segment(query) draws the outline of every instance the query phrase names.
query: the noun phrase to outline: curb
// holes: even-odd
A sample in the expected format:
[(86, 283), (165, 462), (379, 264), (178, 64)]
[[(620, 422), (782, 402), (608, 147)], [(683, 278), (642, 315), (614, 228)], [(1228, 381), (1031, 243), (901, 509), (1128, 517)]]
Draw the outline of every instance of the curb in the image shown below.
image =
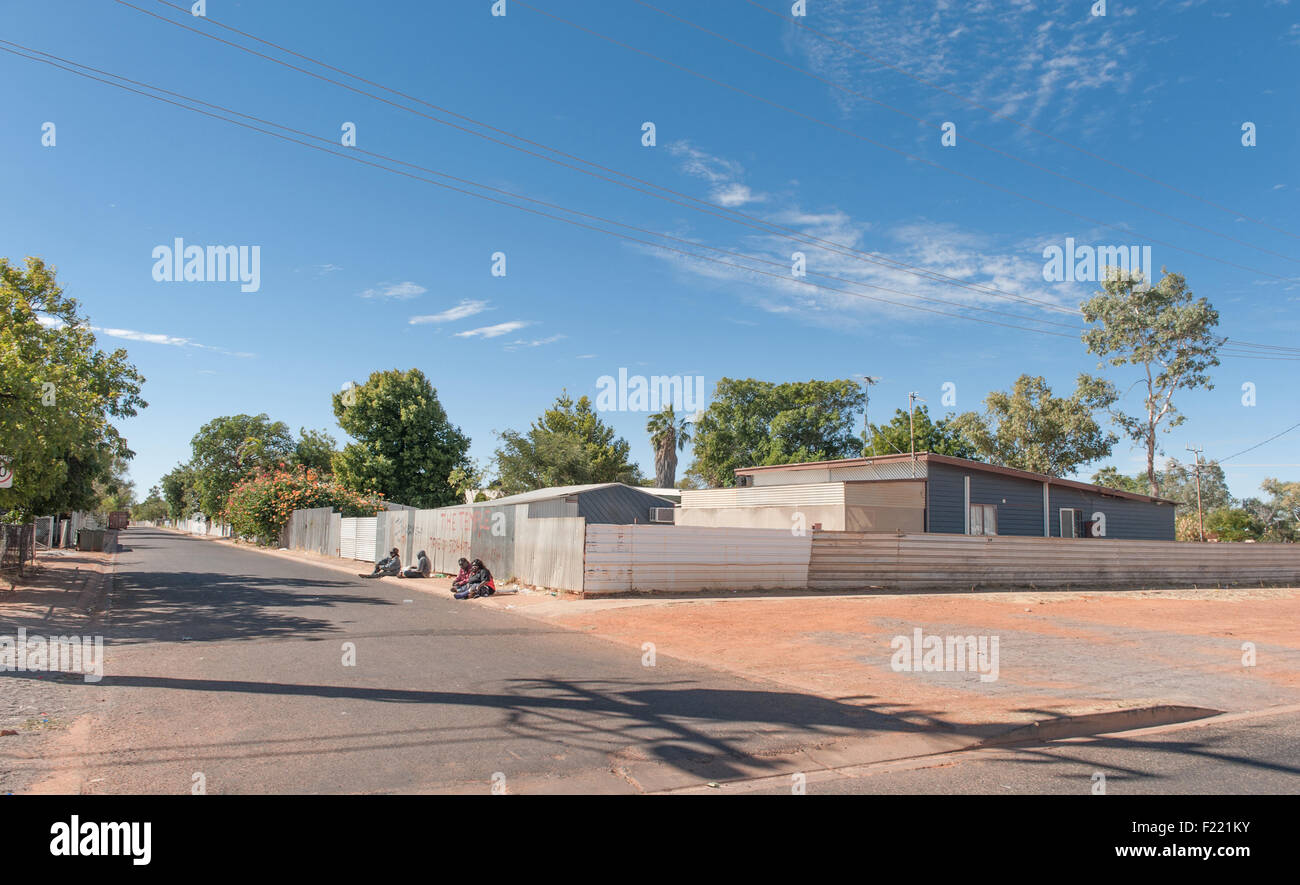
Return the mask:
[(985, 739), (979, 743), (979, 747), (996, 747), (1029, 742), (1044, 742), (1171, 725), (1223, 715), (1224, 711), (1210, 708), (1176, 705), (1158, 705), (1062, 717), (1037, 721)]
[(350, 569), (365, 564), (360, 560), (352, 561), (308, 555), (304, 555), (298, 552), (238, 543), (228, 538), (218, 538), (194, 534), (167, 527), (155, 527), (160, 530), (169, 532), (188, 538), (216, 543), (226, 542), (232, 549), (254, 552), (272, 556), (301, 564), (313, 565), (350, 576), (359, 580), (371, 580), (402, 587), (411, 587), (421, 592), (431, 593), (448, 588), (435, 586), (443, 579), (430, 578), (424, 579), (402, 579), (386, 576), (374, 579), (365, 579)]

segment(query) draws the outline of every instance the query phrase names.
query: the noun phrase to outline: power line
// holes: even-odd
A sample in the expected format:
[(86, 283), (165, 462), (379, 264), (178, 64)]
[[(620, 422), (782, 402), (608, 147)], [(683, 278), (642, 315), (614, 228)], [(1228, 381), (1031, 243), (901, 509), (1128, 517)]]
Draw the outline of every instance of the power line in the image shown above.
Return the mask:
[[(823, 290), (909, 309), (1001, 327), (1073, 339), (1076, 335), (1006, 323), (899, 302), (795, 278), (787, 273), (776, 273), (711, 257), (620, 233), (491, 197), (356, 157), (351, 153), (360, 153), (423, 171), (464, 184), (582, 217), (743, 259), (786, 268), (782, 264), (667, 235), (476, 182), (363, 149), (351, 148), (346, 152), (322, 147), (156, 95), (76, 70), (80, 68), (211, 108), (332, 145), (333, 141), (291, 127), (75, 62), (69, 59), (6, 40), (0, 40), (2, 44), (18, 47), (22, 52), (0, 46), (0, 51), (52, 66), (76, 75), (264, 134), (480, 199), (688, 257)], [(1004, 312), (922, 296), (865, 283), (832, 277), (852, 285), (875, 289), (957, 308), (999, 313)], [(1013, 316), (1046, 325), (1052, 321)]]
[[(459, 177), (383, 154), (359, 148), (351, 148), (357, 152), (499, 194), (645, 234), (730, 256), (785, 269), (789, 266), (781, 262), (729, 250), (651, 230), (589, 213)], [(317, 135), (160, 87), (132, 79), (6, 40), (0, 40), (3, 43), (80, 68), (185, 100), (331, 145), (333, 141)], [(1036, 323), (1067, 328), (1081, 334), (1083, 330), (1076, 326), (938, 298), (924, 296), (900, 290), (814, 271), (807, 271), (813, 275), (854, 286), (868, 288), (953, 307), (997, 314)]]
[[(558, 155), (654, 188), (717, 211), (708, 211), (554, 159), (421, 112), (352, 86), (163, 17), (123, 0), (114, 1), (159, 20), (253, 55), (466, 133), (547, 161), (671, 203), (795, 242), (816, 244), (823, 250), (879, 265), (926, 279), (1021, 302), (1076, 316), (1076, 311), (1051, 302), (1005, 291), (985, 284), (973, 283), (935, 271), (826, 240), (726, 207), (697, 198), (580, 157), (396, 90), (208, 17), (203, 17), (205, 22), (393, 94)], [(1274, 345), (1259, 345), (1228, 339), (1228, 344), (1249, 347), (1264, 347), (1300, 355), (1300, 348), (1290, 348)], [(164, 0), (156, 2), (189, 15), (189, 10)], [(748, 224), (730, 216), (737, 216), (753, 223)], [(1033, 322), (1051, 323), (1034, 318)]]
[(995, 118), (1007, 121), (1025, 130), (1047, 138), (1071, 149), (1142, 179), (1240, 218), (1262, 226), (1295, 239), (1300, 239), (1298, 235), (1202, 197), (1119, 163), (1053, 134), (1039, 129), (921, 77), (856, 47), (851, 44), (817, 30), (792, 17), (775, 11), (753, 0), (743, 0), (749, 5), (816, 35), (822, 39), (842, 46), (857, 54), (926, 86), (986, 112)]
[[(506, 142), (422, 112), (342, 82), (158, 15), (124, 0), (113, 1), (159, 20), (271, 62), (308, 75), (464, 133), (619, 186), (705, 214), (802, 244), (813, 244), (826, 251), (929, 279), (1074, 315), (1076, 311), (1051, 302), (1001, 290), (985, 284), (973, 283), (930, 269), (814, 236), (746, 213), (692, 196), (567, 152), (396, 90), (208, 17), (204, 21), (385, 91), (524, 143), (680, 198), (672, 199)], [(157, 2), (188, 14), (188, 10), (163, 0)]]
[[(962, 314), (933, 309), (849, 291), (819, 284), (790, 276), (789, 273), (777, 273), (722, 260), (681, 249), (623, 234), (603, 228), (554, 215), (535, 209), (480, 194), (418, 175), (352, 156), (349, 152), (364, 153), (376, 156), (373, 152), (350, 148), (348, 152), (339, 151), (306, 142), (278, 133), (194, 107), (91, 75), (59, 63), (0, 46), (0, 50), (19, 57), (49, 65), (76, 75), (184, 109), (287, 141), (393, 173), (429, 183), (441, 188), (551, 219), (578, 227), (596, 231), (623, 239), (692, 258), (778, 279), (783, 281), (865, 299), (904, 308), (996, 326), (1072, 339), (1076, 339), (1076, 335), (982, 319)], [(485, 190), (507, 194), (515, 198), (552, 207), (572, 214), (595, 219), (608, 223), (626, 227), (633, 227), (623, 223), (544, 202), (465, 179), (432, 170), (426, 171)], [(273, 122), (261, 120), (235, 111), (223, 109), (227, 112), (250, 119), (258, 119), (266, 125), (277, 127), (332, 144), (329, 140), (293, 129)], [(84, 67), (75, 62), (37, 50), (31, 50), (10, 41), (0, 40), (1, 43), (48, 56), (75, 66)], [(939, 301), (939, 299), (930, 299), (904, 292), (885, 289), (905, 296), (930, 301)], [(989, 310), (988, 309), (948, 302), (939, 302), (953, 305), (961, 309)], [(690, 243), (695, 246), (721, 252), (727, 251), (698, 243)], [(651, 235), (672, 240), (681, 239), (662, 234), (646, 231)], [(855, 285), (878, 289), (884, 288), (865, 283), (851, 282)], [(219, 107), (199, 100), (186, 98), (186, 100), (214, 107)], [(393, 162), (408, 166), (415, 166), (403, 161), (386, 158)], [(749, 260), (762, 261), (762, 259), (750, 258)], [(113, 77), (117, 75), (100, 72)], [(1046, 322), (1039, 320), (1030, 320), (1034, 322)], [(130, 82), (127, 78), (118, 78)], [(168, 92), (176, 96), (181, 94)], [(167, 92), (159, 88), (157, 91)]]
[(1224, 458), (1218, 459), (1218, 463), (1222, 463), (1259, 448), (1299, 428), (1300, 428), (1300, 423), (1298, 423), (1261, 442), (1228, 456)]

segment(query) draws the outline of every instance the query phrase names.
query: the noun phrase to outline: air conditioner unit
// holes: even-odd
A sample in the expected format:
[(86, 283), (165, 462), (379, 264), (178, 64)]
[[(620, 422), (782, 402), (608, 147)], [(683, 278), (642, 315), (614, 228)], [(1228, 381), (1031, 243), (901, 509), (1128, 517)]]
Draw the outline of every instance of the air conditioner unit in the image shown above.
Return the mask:
[(673, 524), (675, 521), (675, 508), (671, 507), (652, 507), (650, 510), (649, 522), (663, 524)]

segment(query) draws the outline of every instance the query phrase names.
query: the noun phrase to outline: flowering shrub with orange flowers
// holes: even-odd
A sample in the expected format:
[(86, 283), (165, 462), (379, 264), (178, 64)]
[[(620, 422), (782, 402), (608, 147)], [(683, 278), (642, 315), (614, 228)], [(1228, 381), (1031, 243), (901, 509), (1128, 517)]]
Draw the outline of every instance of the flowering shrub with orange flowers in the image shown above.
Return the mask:
[(301, 466), (288, 470), (282, 463), (278, 469), (261, 472), (239, 482), (231, 491), (227, 502), (225, 518), (235, 533), (268, 544), (276, 541), (294, 510), (329, 506), (349, 517), (374, 515), (385, 509), (381, 494), (361, 494), (347, 490), (335, 478)]

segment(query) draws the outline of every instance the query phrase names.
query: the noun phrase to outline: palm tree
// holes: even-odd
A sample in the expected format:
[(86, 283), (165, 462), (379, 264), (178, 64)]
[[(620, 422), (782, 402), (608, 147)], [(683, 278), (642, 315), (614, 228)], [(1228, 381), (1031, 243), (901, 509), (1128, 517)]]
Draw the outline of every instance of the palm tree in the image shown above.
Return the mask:
[(671, 403), (660, 412), (650, 415), (645, 429), (651, 434), (651, 441), (654, 451), (656, 482), (659, 488), (674, 488), (677, 463), (677, 451), (683, 449), (690, 440), (688, 429), (690, 422), (687, 418), (678, 419)]

